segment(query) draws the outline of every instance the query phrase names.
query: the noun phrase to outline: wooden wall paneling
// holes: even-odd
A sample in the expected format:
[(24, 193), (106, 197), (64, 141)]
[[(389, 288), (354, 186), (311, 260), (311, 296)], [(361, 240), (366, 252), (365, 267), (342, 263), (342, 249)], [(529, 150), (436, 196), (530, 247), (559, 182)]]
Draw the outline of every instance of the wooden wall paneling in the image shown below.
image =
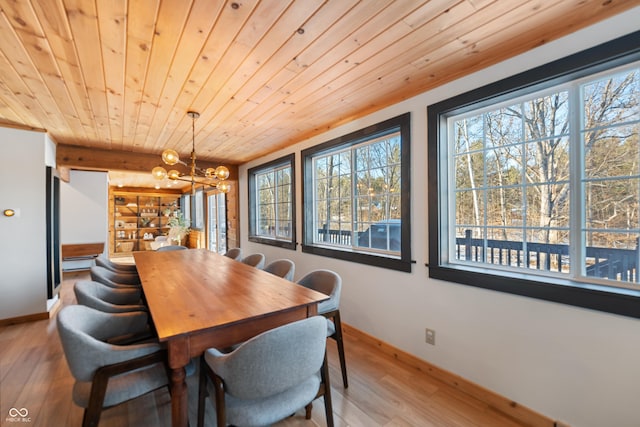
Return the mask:
[[(340, 21), (341, 17), (355, 5), (355, 1), (344, 1), (329, 8), (324, 7), (318, 10), (305, 21), (297, 26), (290, 25), (288, 29), (295, 28), (303, 30), (303, 34), (295, 33), (262, 65), (259, 71), (263, 77), (259, 79), (244, 79), (234, 96), (215, 117), (216, 122), (226, 123), (224, 138), (213, 130), (208, 137), (217, 138), (220, 148), (226, 152), (236, 154), (241, 147), (238, 143), (238, 136), (242, 133), (250, 132), (255, 134), (255, 139), (261, 138), (260, 143), (253, 144), (264, 154), (282, 147), (283, 142), (271, 137), (278, 126), (277, 122), (273, 122), (269, 129), (254, 126), (259, 111), (265, 108), (265, 102), (270, 97), (275, 96), (276, 92), (284, 83), (294, 78), (296, 74), (303, 71), (305, 67), (292, 67), (292, 63), (297, 63), (299, 55), (305, 50), (310, 40), (316, 40), (327, 28)], [(331, 45), (324, 46), (320, 43), (313, 43), (317, 51), (324, 52), (331, 49)], [(267, 84), (263, 84), (265, 80), (269, 80)]]
[(103, 56), (95, 53), (102, 51), (101, 37), (98, 22), (97, 11), (94, 3), (81, 0), (66, 0), (65, 5), (69, 23), (72, 29), (72, 33), (79, 62), (88, 94), (94, 126), (99, 142), (109, 148), (111, 140), (111, 133), (106, 93)]
[(94, 140), (98, 138), (95, 128), (95, 124), (87, 90), (74, 43), (66, 12), (61, 2), (36, 2), (33, 6), (47, 40), (56, 59), (62, 77), (83, 129), (78, 130), (77, 138), (84, 133), (87, 138), (77, 142), (85, 143), (89, 140)]
[[(10, 33), (12, 38), (3, 43), (0, 49), (3, 54), (3, 60), (8, 62), (3, 69), (8, 76), (2, 78), (12, 83), (12, 90), (17, 94), (16, 98), (24, 104), (23, 113), (28, 111), (28, 116), (33, 118), (27, 122), (31, 126), (45, 128), (53, 127), (58, 130), (70, 127), (57, 106), (40, 74), (21, 41), (18, 34), (14, 30), (6, 14), (0, 13), (0, 33), (5, 34)], [(22, 96), (19, 88), (28, 88), (25, 92), (26, 96)]]
[(640, 0), (609, 2), (590, 0), (578, 2), (560, 0), (508, 2), (493, 1), (401, 0), (327, 2), (318, 0), (269, 2), (264, 0), (229, 2), (202, 0), (93, 1), (89, 0), (40, 1), (27, 0), (4, 3), (0, 12), (0, 68), (0, 124), (14, 127), (45, 129), (58, 144), (141, 153), (158, 153), (170, 146), (186, 159), (191, 151), (190, 121), (185, 112), (195, 110), (202, 114), (196, 126), (198, 160), (222, 159), (224, 164), (242, 164), (438, 86), (620, 13), (617, 23), (635, 22)]
[(109, 72), (105, 73), (106, 98), (108, 113), (109, 132), (112, 137), (107, 146), (116, 150), (123, 150), (123, 130), (125, 102), (125, 57), (127, 26), (128, 22), (127, 15), (127, 1), (123, 0), (97, 1), (98, 21), (103, 48), (102, 53), (105, 64), (108, 64)]
[[(57, 147), (56, 157), (58, 167), (63, 167), (90, 170), (109, 170), (143, 172), (148, 173), (151, 178), (151, 170), (162, 163), (160, 155), (129, 152), (123, 151), (93, 149), (83, 147), (63, 145), (59, 144)], [(230, 172), (229, 180), (233, 180), (237, 179), (238, 173), (238, 169), (236, 165), (230, 164), (225, 164)], [(201, 168), (216, 167), (222, 163), (202, 160), (198, 160), (197, 165)]]
[[(324, 86), (348, 69), (362, 65), (357, 61), (346, 60), (346, 55), (358, 49), (365, 49), (372, 37), (385, 32), (392, 23), (399, 22), (406, 33), (412, 29), (400, 20), (403, 14), (389, 21), (387, 14), (380, 13), (384, 6), (385, 13), (390, 8), (393, 14), (399, 13), (398, 6), (405, 6), (404, 13), (416, 6), (414, 1), (407, 4), (403, 2), (390, 2), (386, 4), (378, 3), (373, 8), (371, 4), (361, 3), (349, 10), (342, 19), (325, 28), (317, 28), (315, 32), (320, 34), (305, 50), (297, 54), (287, 69), (298, 69), (297, 74), (283, 86), (278, 86), (270, 82), (269, 86), (277, 89), (277, 95), (265, 100), (253, 114), (252, 120), (279, 122), (279, 131), (269, 136), (269, 140), (282, 141), (278, 133), (288, 133), (290, 128), (299, 129), (304, 128), (302, 116), (307, 113), (323, 111), (317, 104), (324, 99), (334, 105), (328, 109), (333, 112), (339, 106), (334, 97), (322, 96), (329, 92)], [(311, 106), (304, 106), (304, 100), (314, 92), (321, 94)], [(296, 116), (283, 113), (292, 105), (296, 105)], [(240, 155), (237, 141), (230, 140), (228, 144), (235, 144), (234, 155)], [(353, 21), (364, 23), (358, 28), (354, 28), (348, 24)], [(258, 140), (263, 136), (256, 131), (248, 134)], [(381, 48), (376, 45), (368, 45), (375, 51)], [(317, 132), (321, 129), (316, 125), (313, 132)], [(241, 121), (250, 119), (241, 117)], [(372, 99), (371, 95), (366, 99)]]
[[(257, 73), (264, 75), (272, 71), (265, 68), (267, 64), (273, 63), (273, 56), (279, 54), (281, 58), (285, 57), (290, 58), (295, 56), (296, 52), (288, 49), (289, 40), (300, 38), (298, 31), (311, 16), (321, 7), (323, 2), (315, 0), (306, 2), (294, 2), (288, 5), (282, 1), (278, 9), (266, 3), (262, 3), (262, 8), (267, 10), (258, 9), (253, 13), (261, 16), (259, 30), (245, 27), (245, 31), (241, 32), (235, 43), (238, 59), (224, 60), (220, 62), (223, 67), (218, 67), (212, 76), (216, 79), (206, 86), (207, 90), (200, 93), (198, 99), (211, 96), (212, 100), (205, 114), (212, 116), (217, 123), (224, 123), (226, 129), (235, 121), (227, 120), (228, 115), (221, 117), (220, 112), (232, 111), (249, 101), (250, 93), (239, 91), (248, 83), (262, 80), (255, 77)], [(220, 153), (226, 153), (229, 148), (225, 138), (221, 138), (216, 128), (208, 129), (206, 139), (218, 137), (217, 147)], [(240, 64), (231, 67), (224, 64)], [(252, 122), (244, 122), (245, 127)]]
[[(156, 19), (154, 33), (146, 70), (147, 74), (144, 79), (144, 85), (142, 89), (142, 101), (139, 109), (135, 131), (135, 135), (145, 136), (149, 134), (156, 109), (164, 101), (160, 97), (169, 75), (169, 71), (174, 60), (174, 55), (182, 35), (185, 30), (185, 25), (192, 5), (191, 1), (179, 0), (175, 1), (163, 1), (160, 5)], [(153, 147), (153, 151), (162, 151), (161, 147)], [(190, 130), (190, 126), (183, 129)], [(141, 140), (146, 143), (145, 138)]]
[[(140, 107), (144, 97), (143, 89), (148, 70), (148, 66), (157, 16), (160, 5), (160, 0), (147, 0), (143, 1), (127, 1), (128, 8), (127, 23), (126, 53), (125, 64), (126, 64), (124, 86), (124, 107), (122, 129), (123, 140), (136, 140), (136, 130)], [(135, 148), (129, 145), (129, 149)]]
[[(172, 124), (164, 138), (169, 138), (173, 140), (172, 148), (181, 153), (189, 153), (191, 149), (191, 133), (185, 134), (183, 130), (191, 130), (191, 121), (186, 115), (187, 110), (196, 110), (202, 114), (206, 112), (206, 106), (196, 105), (193, 98), (204, 88), (215, 67), (224, 55), (228, 47), (251, 14), (256, 3), (252, 2), (235, 9), (228, 5), (222, 9), (213, 28), (201, 50), (198, 59), (193, 65), (191, 71), (184, 82), (183, 86), (174, 103), (174, 111), (170, 119)], [(200, 117), (197, 129), (203, 128), (204, 117)], [(158, 140), (152, 136), (152, 140)]]
[[(174, 128), (178, 119), (182, 120), (187, 111), (168, 100), (176, 100), (192, 68), (196, 62), (202, 60), (199, 55), (216, 22), (224, 3), (215, 1), (207, 2), (198, 1), (193, 3), (185, 26), (173, 56), (168, 73), (152, 118), (150, 122), (147, 135), (142, 146), (146, 150), (158, 150), (162, 147), (166, 147), (167, 139), (170, 135), (169, 130)], [(199, 106), (194, 105), (186, 108), (200, 109)]]
[[(375, 31), (381, 24), (376, 21), (372, 21), (374, 32), (368, 27), (362, 29), (359, 40), (363, 40), (363, 45), (356, 49), (347, 40), (339, 50), (343, 54), (342, 59), (330, 72), (323, 71), (315, 80), (313, 84), (305, 84), (303, 90), (292, 91), (291, 101), (298, 105), (300, 113), (294, 120), (307, 121), (313, 114), (317, 117), (316, 122), (321, 123), (329, 116), (334, 118), (332, 127), (354, 119), (354, 117), (344, 115), (335, 121), (336, 111), (350, 109), (352, 105), (357, 105), (365, 112), (380, 108), (382, 104), (374, 104), (371, 99), (381, 99), (384, 92), (397, 99), (398, 87), (394, 86), (394, 91), (388, 91), (389, 85), (397, 82), (402, 89), (414, 70), (407, 71), (403, 65), (406, 58), (414, 56), (416, 50), (423, 46), (431, 51), (439, 46), (439, 41), (430, 41), (433, 37), (446, 33), (448, 29), (454, 29), (453, 25), (473, 15), (474, 9), (468, 2), (462, 2), (450, 8), (440, 4), (434, 6), (431, 2), (408, 13), (403, 19), (396, 21), (382, 32)], [(307, 101), (328, 90), (341, 93), (340, 103), (330, 97), (324, 97), (312, 104)], [(396, 80), (386, 78), (387, 74), (396, 72), (399, 68), (403, 69), (402, 77)], [(275, 108), (264, 119), (273, 119), (279, 112)], [(399, 42), (412, 46), (410, 50), (398, 49)], [(367, 85), (367, 91), (358, 91), (363, 85)], [(451, 37), (456, 38), (452, 31)]]
[[(81, 114), (86, 117), (85, 111), (79, 111), (74, 104), (76, 98), (69, 93), (69, 88), (65, 83), (59, 63), (65, 61), (58, 61), (47, 38), (41, 25), (41, 21), (29, 4), (22, 2), (15, 2), (3, 9), (17, 20), (24, 24), (16, 32), (22, 43), (27, 46), (36, 46), (37, 48), (31, 50), (29, 54), (32, 64), (38, 71), (48, 91), (57, 104), (57, 108), (66, 120), (70, 129), (79, 129), (79, 136), (84, 136), (84, 130), (81, 120), (77, 117)], [(56, 4), (48, 7), (45, 13), (50, 13), (51, 19), (58, 19), (60, 11)], [(72, 75), (65, 75), (65, 78), (72, 78)], [(72, 64), (75, 57), (70, 57)], [(56, 38), (52, 37), (54, 43)]]

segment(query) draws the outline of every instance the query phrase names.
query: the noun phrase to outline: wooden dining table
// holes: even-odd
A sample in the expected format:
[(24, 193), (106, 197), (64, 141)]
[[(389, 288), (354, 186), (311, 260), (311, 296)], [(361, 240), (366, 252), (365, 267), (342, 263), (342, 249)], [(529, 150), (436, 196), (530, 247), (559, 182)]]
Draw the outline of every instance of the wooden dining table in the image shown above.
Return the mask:
[(223, 348), (242, 342), (270, 329), (317, 314), (317, 303), (327, 299), (327, 295), (314, 291), (253, 267), (204, 249), (191, 249), (174, 251), (149, 251), (133, 253), (144, 294), (159, 341), (166, 346), (171, 374), (172, 427), (186, 427), (188, 423), (188, 404), (185, 367), (192, 358), (202, 355), (206, 349), (212, 347)]

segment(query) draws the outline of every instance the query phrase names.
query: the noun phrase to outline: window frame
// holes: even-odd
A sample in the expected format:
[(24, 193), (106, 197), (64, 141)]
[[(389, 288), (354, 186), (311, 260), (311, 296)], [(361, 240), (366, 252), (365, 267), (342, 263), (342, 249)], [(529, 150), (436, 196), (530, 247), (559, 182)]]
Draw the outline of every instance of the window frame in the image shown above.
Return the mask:
[[(297, 238), (296, 231), (297, 227), (296, 218), (296, 199), (295, 154), (292, 153), (252, 168), (247, 170), (249, 208), (248, 241), (289, 249), (295, 250), (297, 245)], [(256, 234), (257, 207), (256, 192), (257, 189), (256, 180), (257, 175), (287, 165), (290, 167), (291, 171), (291, 235), (291, 239), (287, 240), (279, 238), (267, 238)]]
[(512, 76), (442, 101), (427, 107), (428, 127), (428, 188), (429, 254), (428, 273), (431, 278), (580, 307), (633, 317), (640, 318), (640, 290), (621, 288), (560, 278), (535, 276), (526, 272), (497, 272), (488, 268), (445, 264), (440, 250), (442, 238), (440, 220), (447, 217), (444, 205), (449, 201), (441, 201), (440, 192), (444, 184), (440, 182), (440, 163), (444, 157), (439, 147), (441, 138), (446, 138), (447, 117), (493, 104), (550, 86), (565, 83), (640, 60), (640, 35), (639, 31)]
[[(411, 272), (412, 267), (411, 252), (411, 235), (410, 218), (411, 214), (410, 189), (410, 179), (411, 113), (408, 112), (306, 149), (301, 152), (302, 164), (302, 192), (304, 208), (303, 212), (302, 233), (303, 237), (302, 252), (334, 258), (405, 272)], [(318, 245), (313, 243), (314, 223), (314, 207), (313, 156), (341, 150), (369, 141), (387, 132), (400, 130), (400, 140), (401, 153), (400, 157), (401, 177), (401, 243), (400, 257), (390, 257), (383, 254), (358, 252), (347, 249), (335, 249), (331, 247)]]

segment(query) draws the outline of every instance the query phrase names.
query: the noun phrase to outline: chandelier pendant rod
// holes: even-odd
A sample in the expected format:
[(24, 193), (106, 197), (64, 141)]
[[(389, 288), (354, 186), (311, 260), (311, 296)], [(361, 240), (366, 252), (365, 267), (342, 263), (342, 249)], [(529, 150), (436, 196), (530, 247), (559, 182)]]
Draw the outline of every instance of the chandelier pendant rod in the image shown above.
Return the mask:
[(191, 177), (191, 194), (195, 196), (195, 189), (196, 163), (195, 140), (195, 120), (200, 116), (198, 112), (189, 111), (188, 114), (192, 119), (192, 141), (191, 164), (191, 169), (190, 173)]

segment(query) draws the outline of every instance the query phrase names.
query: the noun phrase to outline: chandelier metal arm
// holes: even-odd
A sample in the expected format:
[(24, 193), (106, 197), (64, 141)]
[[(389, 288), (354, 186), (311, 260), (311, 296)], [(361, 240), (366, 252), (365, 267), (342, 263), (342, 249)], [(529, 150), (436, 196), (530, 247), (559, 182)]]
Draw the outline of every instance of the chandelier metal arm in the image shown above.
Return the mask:
[(202, 182), (197, 180), (211, 180), (218, 181), (220, 180), (217, 176), (209, 177), (202, 175), (203, 176), (197, 175), (183, 174), (178, 177), (174, 178), (170, 178), (170, 179), (179, 180), (183, 181), (190, 182), (193, 180), (189, 178), (187, 178), (192, 176), (196, 181), (197, 182)]
[[(215, 183), (213, 183), (201, 180), (181, 177), (176, 177), (178, 178), (174, 178), (174, 180), (188, 182), (195, 184), (199, 184), (206, 185), (213, 187), (217, 187)], [(203, 178), (201, 177), (193, 177), (196, 178)], [(189, 175), (184, 175), (185, 177)]]

